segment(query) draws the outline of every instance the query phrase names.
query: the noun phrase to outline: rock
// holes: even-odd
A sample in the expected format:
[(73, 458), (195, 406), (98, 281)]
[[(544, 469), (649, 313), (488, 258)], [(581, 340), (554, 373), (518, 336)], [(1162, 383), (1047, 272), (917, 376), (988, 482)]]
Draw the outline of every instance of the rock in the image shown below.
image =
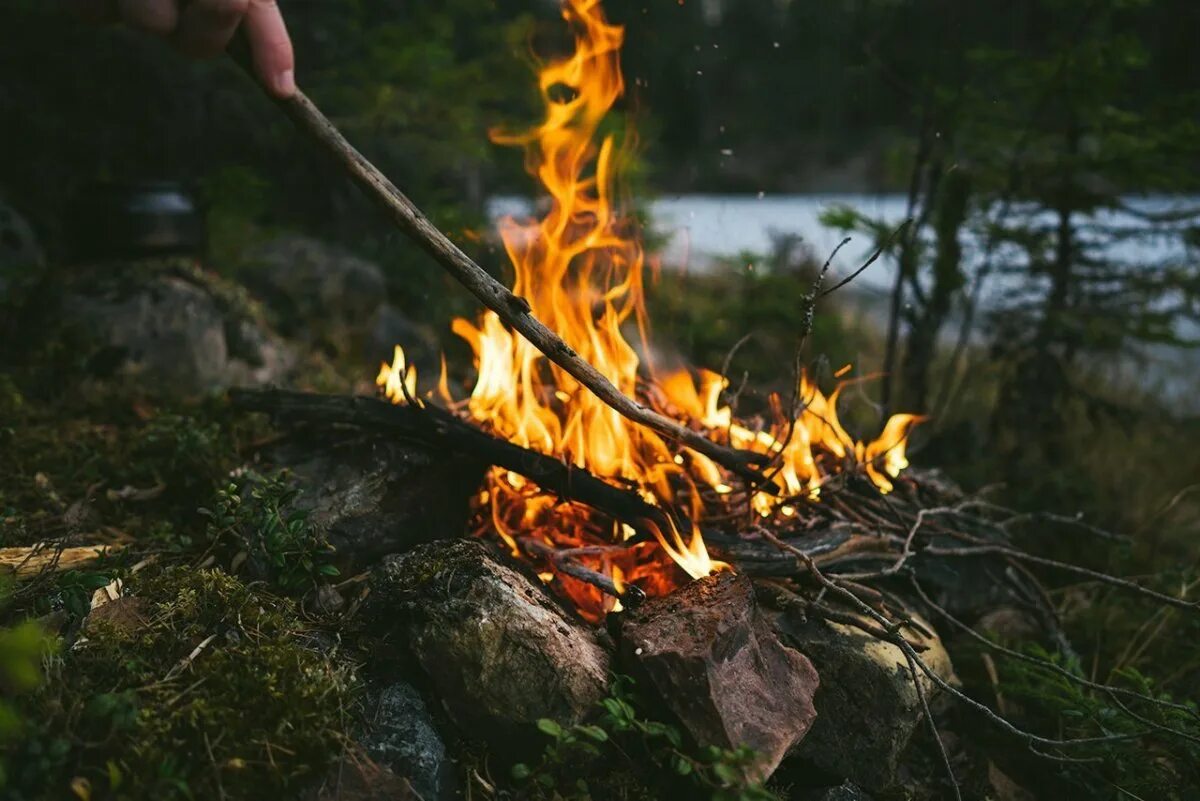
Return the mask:
[(290, 469), (303, 492), (296, 500), (296, 507), (309, 511), (309, 520), (319, 527), (340, 555), (360, 565), (431, 540), (464, 532), (469, 510), (469, 498), (480, 487), (485, 468), (473, 460), (381, 434), (354, 434), (338, 431), (314, 431), (289, 438), (263, 452), (262, 457), (267, 464)]
[(62, 316), (69, 324), (71, 340), (83, 342), (90, 371), (99, 377), (123, 376), (145, 380), (145, 384), (173, 394), (190, 394), (238, 385), (259, 385), (281, 381), (295, 359), (286, 346), (254, 316), (252, 306), (242, 303), (236, 289), (182, 261), (164, 260), (142, 263), (97, 265), (87, 269), (93, 272), (74, 284), (62, 300)]
[(435, 801), (419, 794), (408, 780), (395, 774), (387, 768), (377, 764), (361, 754), (351, 754), (337, 764), (329, 777), (316, 792), (304, 796), (315, 801)]
[(149, 608), (143, 599), (130, 596), (122, 596), (111, 601), (93, 607), (83, 620), (82, 629), (85, 633), (100, 625), (121, 633), (130, 633), (143, 628), (148, 624)]
[(453, 718), (468, 731), (488, 733), (492, 742), (503, 745), (544, 717), (569, 725), (582, 720), (608, 691), (610, 657), (591, 629), (572, 620), (538, 585), (517, 571), (499, 563), (482, 543), (472, 539), (434, 541), (401, 555), (387, 557), (374, 573), (363, 614), (367, 624), (379, 633), (385, 645), (397, 645), (417, 661)]
[(819, 684), (817, 672), (804, 654), (783, 645), (757, 607), (749, 577), (722, 572), (691, 583), (667, 596), (652, 599), (626, 615), (620, 626), (621, 656), (646, 676), (666, 704), (699, 743), (727, 748), (748, 746), (760, 754), (756, 779), (763, 780), (775, 770), (789, 750), (804, 738), (816, 716), (812, 700)]
[[(777, 619), (777, 626), (786, 641), (803, 651), (812, 661), (822, 681), (815, 698), (817, 721), (797, 751), (797, 757), (826, 773), (846, 779), (873, 793), (894, 787), (902, 757), (917, 726), (923, 721), (923, 711), (902, 650), (847, 625), (816, 620), (801, 621), (791, 612)], [(920, 658), (937, 674), (950, 683), (957, 683), (948, 654), (937, 636), (927, 639), (907, 628), (904, 632), (908, 640), (927, 646)], [(931, 701), (938, 688), (922, 673), (919, 680)], [(930, 632), (933, 628), (914, 614), (914, 619)]]
[(401, 682), (383, 688), (371, 705), (368, 723), (371, 731), (359, 741), (369, 757), (376, 763), (391, 770), (395, 775), (404, 777), (425, 801), (435, 801), (452, 796), (452, 778), (446, 758), (446, 750), (420, 695), (411, 685)]
[(407, 360), (422, 369), (426, 366), (435, 366), (439, 364), (441, 349), (437, 336), (429, 326), (417, 323), (391, 304), (384, 304), (377, 311), (371, 323), (365, 354), (368, 363), (374, 365), (385, 361), (390, 363), (393, 358), (393, 349), (396, 344), (403, 346)]
[[(0, 282), (5, 282), (5, 273), (10, 269), (36, 268), (42, 266), (45, 261), (44, 253), (30, 224), (9, 204), (0, 196)], [(0, 283), (0, 290), (4, 289), (4, 283)]]
[(1042, 636), (1044, 632), (1032, 614), (1025, 610), (1010, 606), (1005, 606), (988, 611), (974, 624), (973, 629), (979, 633), (1004, 643), (1035, 640)]
[(285, 235), (255, 248), (245, 258), (246, 265), (242, 273), (247, 283), (277, 316), (281, 330), (290, 335), (328, 336), (339, 329), (349, 328), (365, 333), (365, 327), (386, 297), (386, 284), (381, 268), (336, 246), (299, 235)]
[(872, 801), (872, 797), (867, 793), (849, 781), (835, 787), (823, 788), (812, 794), (804, 795), (805, 801)]

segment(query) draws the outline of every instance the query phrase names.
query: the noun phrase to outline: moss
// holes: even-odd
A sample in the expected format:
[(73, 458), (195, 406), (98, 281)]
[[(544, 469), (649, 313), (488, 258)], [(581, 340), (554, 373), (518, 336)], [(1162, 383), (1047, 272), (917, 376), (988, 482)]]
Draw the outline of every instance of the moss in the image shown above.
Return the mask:
[(50, 682), (27, 702), (23, 711), (31, 729), (10, 754), (10, 784), (0, 797), (33, 799), (61, 797), (71, 783), (90, 786), (92, 798), (139, 799), (211, 798), (264, 798), (286, 791), (290, 796), (315, 779), (336, 759), (345, 741), (346, 711), (356, 687), (355, 673), (334, 655), (320, 654), (307, 646), (302, 625), (291, 602), (264, 595), (221, 572), (174, 568), (129, 583), (129, 595), (119, 603), (135, 605), (131, 613), (88, 624), (83, 637), (50, 667)]
[(0, 383), (0, 401), (7, 413), (0, 429), (0, 448), (6, 456), (0, 463), (0, 546), (25, 544), (63, 534), (64, 518), (71, 513), (69, 529), (86, 532), (104, 526), (136, 537), (153, 529), (159, 542), (169, 528), (184, 536), (191, 529), (202, 530), (203, 520), (195, 513), (198, 506), (209, 499), (223, 477), (239, 463), (242, 443), (261, 434), (262, 421), (233, 415), (221, 399), (157, 407), (122, 396), (93, 396), (47, 405), (27, 402), (11, 379)]

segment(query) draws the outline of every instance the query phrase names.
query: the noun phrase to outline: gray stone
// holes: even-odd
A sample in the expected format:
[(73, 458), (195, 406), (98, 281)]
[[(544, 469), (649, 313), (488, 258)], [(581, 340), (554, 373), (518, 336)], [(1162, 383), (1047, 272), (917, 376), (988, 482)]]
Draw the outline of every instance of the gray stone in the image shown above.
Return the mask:
[(438, 801), (434, 799), (427, 799), (420, 795), (408, 780), (393, 773), (390, 769), (374, 762), (365, 755), (352, 750), (341, 758), (321, 785), (301, 797), (309, 801)]
[[(895, 787), (903, 756), (913, 734), (923, 719), (923, 709), (903, 652), (894, 645), (879, 640), (848, 625), (815, 620), (800, 621), (790, 612), (776, 620), (783, 639), (801, 650), (812, 660), (822, 681), (814, 700), (818, 719), (795, 754), (822, 771), (846, 779), (872, 793)], [(904, 629), (906, 638), (927, 648), (919, 655), (932, 671), (951, 684), (958, 683), (949, 656), (938, 637), (925, 638), (913, 630)], [(931, 703), (938, 690), (932, 680), (920, 672), (921, 685)], [(933, 631), (929, 624), (913, 614), (914, 619), (927, 630)]]
[(651, 599), (625, 616), (620, 625), (621, 657), (649, 679), (663, 701), (699, 743), (726, 748), (749, 747), (759, 755), (750, 778), (761, 781), (771, 775), (789, 751), (806, 736), (816, 716), (812, 700), (819, 683), (817, 671), (802, 653), (784, 646), (758, 609), (749, 577), (727, 572), (696, 580), (669, 595)]
[(295, 435), (265, 450), (260, 458), (269, 466), (288, 468), (303, 491), (295, 503), (325, 535), (341, 557), (363, 565), (389, 554), (404, 551), (422, 542), (463, 532), (469, 512), (469, 499), (482, 483), (484, 467), (473, 460), (408, 442), (387, 434), (349, 434), (340, 429)]
[(409, 684), (398, 682), (382, 689), (370, 705), (368, 722), (370, 732), (359, 741), (371, 760), (389, 769), (396, 775), (407, 779), (415, 791), (426, 801), (434, 801), (451, 797), (452, 778), (446, 758), (446, 749), (436, 730), (421, 695)]
[(839, 786), (821, 789), (816, 795), (810, 797), (810, 801), (872, 801), (871, 796), (859, 787), (849, 782), (845, 782)]
[(416, 322), (392, 305), (386, 304), (378, 309), (371, 323), (365, 354), (368, 362), (373, 365), (384, 361), (391, 362), (393, 358), (393, 347), (398, 344), (403, 347), (408, 362), (422, 367), (438, 365), (441, 349), (436, 335), (430, 327)]
[(526, 732), (540, 718), (550, 718), (568, 725), (582, 720), (608, 691), (610, 657), (592, 629), (574, 621), (532, 580), (498, 561), (481, 542), (462, 539), (439, 541), (420, 546), (406, 554), (388, 557), (374, 572), (362, 616), (386, 644), (401, 648), (418, 662), (451, 715), (467, 732), (482, 732), (501, 745)]
[(119, 266), (102, 266), (95, 269), (109, 273), (104, 280), (78, 283), (63, 299), (62, 314), (74, 337), (83, 343), (93, 369), (103, 377), (117, 376), (146, 381), (147, 385), (167, 394), (188, 394), (236, 386), (255, 386), (281, 381), (295, 359), (285, 344), (247, 312), (230, 303), (214, 285), (201, 278), (198, 271), (179, 270), (169, 265), (160, 270), (147, 267), (124, 270)]
[(307, 237), (289, 234), (266, 243), (252, 250), (245, 258), (244, 277), (248, 284), (278, 317), (282, 330), (290, 335), (325, 335), (338, 328), (347, 327), (363, 331), (386, 297), (386, 285), (382, 270), (376, 265), (336, 246)]
[(11, 268), (23, 269), (41, 267), (45, 262), (44, 253), (31, 226), (18, 211), (0, 196), (0, 282), (4, 281), (5, 273)]

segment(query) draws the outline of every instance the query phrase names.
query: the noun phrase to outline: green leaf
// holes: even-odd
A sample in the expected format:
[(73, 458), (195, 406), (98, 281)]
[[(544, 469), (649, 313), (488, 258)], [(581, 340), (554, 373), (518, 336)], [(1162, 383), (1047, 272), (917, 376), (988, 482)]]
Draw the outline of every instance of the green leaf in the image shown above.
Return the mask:
[(545, 718), (537, 720), (537, 728), (546, 735), (557, 738), (563, 735), (563, 729), (558, 723), (550, 719)]
[(577, 726), (577, 731), (598, 742), (607, 742), (609, 738), (608, 733), (601, 727), (595, 725)]
[(727, 785), (734, 785), (740, 783), (742, 778), (737, 770), (724, 762), (715, 762), (712, 767), (713, 772), (721, 781)]
[(529, 766), (523, 763), (517, 763), (512, 766), (511, 773), (513, 779), (519, 781), (523, 781), (531, 777), (532, 771)]

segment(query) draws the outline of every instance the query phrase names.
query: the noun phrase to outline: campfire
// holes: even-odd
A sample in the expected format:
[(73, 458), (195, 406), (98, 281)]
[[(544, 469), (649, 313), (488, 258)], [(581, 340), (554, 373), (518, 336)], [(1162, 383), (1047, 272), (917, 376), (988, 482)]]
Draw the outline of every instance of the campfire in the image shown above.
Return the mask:
[(647, 259), (636, 221), (623, 211), (619, 189), (628, 145), (601, 131), (601, 124), (625, 90), (619, 62), (624, 29), (608, 22), (598, 1), (566, 0), (562, 13), (576, 35), (573, 54), (541, 65), (537, 78), (546, 116), (524, 133), (493, 132), (495, 142), (525, 147), (527, 168), (552, 201), (543, 218), (529, 220), (503, 219), (498, 230), (515, 273), (514, 294), (528, 301), (531, 312), (625, 395), (722, 445), (763, 455), (762, 482), (745, 482), (712, 460), (622, 416), (489, 310), (477, 321), (455, 319), (452, 330), (472, 347), (477, 378), (468, 398), (453, 397), (444, 364), (437, 388), (419, 396), (416, 371), (398, 344), (391, 364), (382, 364), (376, 383), (395, 404), (439, 402), (492, 434), (633, 491), (664, 513), (644, 522), (647, 532), (555, 493), (512, 470), (493, 466), (476, 500), (476, 533), (499, 537), (514, 557), (532, 559), (544, 581), (570, 599), (582, 616), (594, 622), (618, 607), (630, 587), (650, 596), (664, 595), (688, 581), (729, 567), (709, 555), (702, 528), (739, 529), (739, 520), (779, 527), (803, 514), (806, 503), (819, 500), (823, 483), (838, 474), (858, 470), (884, 494), (907, 464), (904, 445), (917, 416), (900, 414), (889, 419), (877, 439), (867, 442), (854, 439), (838, 420), (839, 386), (827, 395), (802, 374), (790, 397), (772, 395), (768, 419), (741, 420), (723, 397), (729, 380), (709, 370), (660, 369), (651, 361), (645, 300)]

